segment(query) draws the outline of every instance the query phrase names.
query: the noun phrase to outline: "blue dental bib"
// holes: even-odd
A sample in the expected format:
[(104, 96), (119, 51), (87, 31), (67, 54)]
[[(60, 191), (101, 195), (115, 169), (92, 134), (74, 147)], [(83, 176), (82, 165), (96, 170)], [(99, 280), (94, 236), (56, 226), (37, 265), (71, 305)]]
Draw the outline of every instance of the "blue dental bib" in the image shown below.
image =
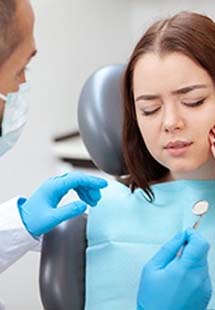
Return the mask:
[[(192, 212), (192, 208), (195, 203), (200, 200), (207, 200), (210, 206), (207, 214), (202, 218), (198, 231), (208, 240), (211, 245), (209, 253), (209, 269), (213, 287), (215, 290), (215, 180), (179, 180), (175, 181), (162, 183), (151, 186), (155, 196), (155, 200), (151, 203), (142, 189), (137, 189), (132, 194), (129, 188), (118, 182), (112, 181), (109, 185), (102, 193), (102, 199), (97, 207), (90, 210), (88, 221), (87, 233), (88, 245), (86, 256), (86, 299), (85, 310), (136, 310), (136, 299), (140, 275), (144, 264), (159, 250), (162, 245), (170, 239), (178, 232), (192, 226), (198, 218)], [(215, 293), (214, 290), (208, 309), (215, 309)]]

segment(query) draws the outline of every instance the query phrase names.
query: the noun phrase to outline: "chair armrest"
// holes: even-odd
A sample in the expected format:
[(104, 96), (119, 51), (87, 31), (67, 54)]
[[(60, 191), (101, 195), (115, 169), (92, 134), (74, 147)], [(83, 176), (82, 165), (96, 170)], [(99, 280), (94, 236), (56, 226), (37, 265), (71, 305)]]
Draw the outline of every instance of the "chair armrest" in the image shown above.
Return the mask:
[(67, 309), (83, 310), (85, 301), (85, 251), (87, 246), (86, 237), (86, 229), (87, 215), (85, 214), (71, 220), (64, 222), (56, 227), (54, 230), (44, 235), (42, 246), (42, 250), (40, 266), (40, 294), (44, 309), (49, 310), (69, 310)]

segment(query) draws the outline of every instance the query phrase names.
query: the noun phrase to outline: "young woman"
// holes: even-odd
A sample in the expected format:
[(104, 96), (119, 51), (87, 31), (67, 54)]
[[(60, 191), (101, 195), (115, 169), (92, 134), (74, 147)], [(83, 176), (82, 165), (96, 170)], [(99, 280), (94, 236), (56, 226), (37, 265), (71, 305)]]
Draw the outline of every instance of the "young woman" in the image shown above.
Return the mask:
[[(202, 217), (199, 231), (211, 245), (209, 252), (209, 273), (212, 284), (215, 288), (215, 142), (215, 23), (206, 16), (190, 12), (182, 12), (170, 18), (156, 22), (147, 30), (135, 48), (126, 69), (124, 80), (124, 118), (123, 139), (125, 160), (128, 172), (127, 185), (114, 181), (105, 191), (99, 207), (90, 212), (87, 231), (88, 245), (87, 253), (86, 310), (102, 310), (134, 310), (136, 306), (136, 297), (142, 268), (167, 240), (177, 233), (193, 225), (198, 218), (192, 212), (193, 205), (200, 200), (209, 202), (209, 211)], [(215, 309), (215, 296), (213, 291), (208, 309)], [(154, 295), (152, 301), (161, 298)], [(167, 309), (161, 303), (159, 309)]]

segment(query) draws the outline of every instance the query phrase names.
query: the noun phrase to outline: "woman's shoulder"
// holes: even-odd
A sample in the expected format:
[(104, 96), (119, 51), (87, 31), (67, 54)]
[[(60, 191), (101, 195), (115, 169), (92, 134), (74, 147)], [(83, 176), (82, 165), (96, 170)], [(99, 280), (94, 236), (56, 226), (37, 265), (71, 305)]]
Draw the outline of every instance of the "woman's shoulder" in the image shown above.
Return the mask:
[(122, 183), (116, 180), (110, 180), (112, 181), (108, 181), (108, 186), (104, 189), (101, 192), (101, 198), (97, 206), (89, 211), (91, 213), (99, 215), (100, 214), (106, 215), (110, 213), (114, 214), (124, 212), (126, 206), (126, 209), (133, 209), (133, 206), (143, 205), (148, 203), (141, 191), (138, 190), (132, 191), (129, 187)]
[(102, 191), (102, 199), (112, 199), (113, 197), (117, 199), (122, 198), (128, 197), (131, 193), (131, 189), (127, 186), (121, 182), (120, 182), (116, 180), (111, 180), (109, 181), (108, 182), (108, 186), (104, 189)]
[(116, 179), (114, 180), (115, 179), (108, 181), (108, 184), (111, 189), (117, 189), (123, 191), (130, 191), (130, 190), (129, 186), (126, 185), (122, 182)]

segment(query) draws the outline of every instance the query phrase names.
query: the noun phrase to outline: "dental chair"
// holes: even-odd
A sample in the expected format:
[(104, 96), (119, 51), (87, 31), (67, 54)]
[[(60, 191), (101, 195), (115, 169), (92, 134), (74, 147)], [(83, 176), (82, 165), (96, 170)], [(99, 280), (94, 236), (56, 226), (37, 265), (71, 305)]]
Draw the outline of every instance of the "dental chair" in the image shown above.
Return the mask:
[[(86, 82), (83, 87), (80, 97), (78, 108), (78, 115), (80, 134), (91, 157), (98, 168), (111, 175), (118, 176), (125, 174), (121, 143), (122, 123), (122, 109), (121, 86), (121, 80), (124, 69), (124, 65), (111, 65), (103, 68), (95, 72)], [(61, 224), (52, 231), (46, 234), (43, 239), (39, 278), (41, 299), (45, 310), (83, 310), (85, 302), (85, 251), (87, 246), (86, 235), (87, 214), (83, 215)]]

